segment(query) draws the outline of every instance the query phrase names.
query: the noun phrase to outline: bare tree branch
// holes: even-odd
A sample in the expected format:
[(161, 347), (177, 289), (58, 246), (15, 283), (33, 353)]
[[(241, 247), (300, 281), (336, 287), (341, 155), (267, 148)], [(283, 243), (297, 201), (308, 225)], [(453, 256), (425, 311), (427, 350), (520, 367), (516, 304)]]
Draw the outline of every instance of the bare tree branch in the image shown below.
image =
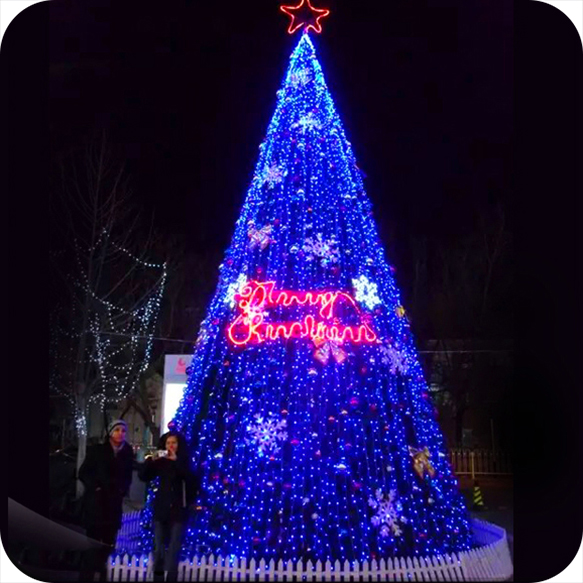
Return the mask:
[(134, 230), (137, 225), (137, 214), (130, 216), (129, 191), (123, 168), (112, 162), (104, 134), (98, 143), (87, 144), (83, 160), (71, 156), (58, 164), (61, 185), (53, 196), (53, 212), (64, 226), (70, 253), (69, 263), (56, 261), (55, 273), (62, 276), (59, 306), (51, 321), (52, 389), (67, 396), (75, 409), (79, 446), (78, 467), (82, 462), (85, 454), (88, 408), (90, 403), (99, 403), (102, 408), (109, 403), (117, 403), (137, 388), (149, 362), (158, 313), (167, 276), (165, 264), (156, 265), (146, 259), (151, 252), (152, 225), (144, 243), (136, 250), (132, 250)]

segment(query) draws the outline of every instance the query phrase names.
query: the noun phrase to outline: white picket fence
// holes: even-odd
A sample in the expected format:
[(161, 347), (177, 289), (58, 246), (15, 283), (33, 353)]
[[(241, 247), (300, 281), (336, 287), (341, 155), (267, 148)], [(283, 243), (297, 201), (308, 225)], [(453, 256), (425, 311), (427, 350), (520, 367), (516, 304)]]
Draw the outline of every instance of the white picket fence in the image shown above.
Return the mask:
[[(513, 567), (504, 529), (480, 520), (472, 520), (476, 541), (480, 546), (470, 551), (443, 555), (439, 557), (386, 559), (358, 562), (302, 562), (265, 561), (229, 559), (212, 555), (197, 557), (179, 564), (178, 581), (190, 582), (205, 581), (237, 582), (258, 581), (284, 581), (289, 582), (336, 581), (374, 582), (397, 581), (505, 581), (512, 577)], [(148, 581), (153, 579), (153, 559), (151, 554), (139, 556), (110, 557), (108, 572), (108, 581)]]
[(470, 475), (474, 477), (477, 475), (512, 475), (512, 462), (511, 457), (507, 452), (478, 449), (452, 449), (448, 451), (449, 460), (455, 474), (460, 475)]

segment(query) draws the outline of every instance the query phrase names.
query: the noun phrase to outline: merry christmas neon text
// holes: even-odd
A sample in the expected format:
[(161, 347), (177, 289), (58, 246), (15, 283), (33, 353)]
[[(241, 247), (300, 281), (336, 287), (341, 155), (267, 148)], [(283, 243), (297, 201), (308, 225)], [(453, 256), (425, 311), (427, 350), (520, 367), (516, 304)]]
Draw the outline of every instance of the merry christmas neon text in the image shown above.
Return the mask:
[[(314, 341), (327, 340), (340, 344), (345, 342), (360, 343), (374, 343), (378, 341), (376, 334), (365, 321), (357, 326), (345, 326), (338, 323), (335, 317), (335, 308), (341, 301), (346, 301), (357, 314), (362, 314), (354, 298), (344, 292), (300, 292), (275, 290), (275, 282), (264, 282), (250, 281), (234, 298), (241, 313), (229, 327), (227, 333), (232, 343), (240, 346), (250, 343), (261, 343), (267, 340), (276, 340), (280, 338), (309, 338)], [(308, 315), (301, 321), (278, 323), (268, 323), (264, 321), (266, 309), (272, 307), (289, 307), (294, 305), (319, 307), (318, 315), (329, 322), (319, 321), (312, 315)]]

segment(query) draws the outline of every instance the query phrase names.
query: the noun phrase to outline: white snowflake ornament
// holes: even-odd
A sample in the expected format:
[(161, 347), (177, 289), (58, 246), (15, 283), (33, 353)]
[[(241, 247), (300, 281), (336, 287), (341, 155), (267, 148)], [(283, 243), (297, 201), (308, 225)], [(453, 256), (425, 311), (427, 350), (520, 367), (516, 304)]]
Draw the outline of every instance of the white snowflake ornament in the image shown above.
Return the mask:
[(293, 72), (290, 77), (291, 85), (295, 88), (301, 87), (307, 85), (312, 79), (312, 77), (310, 69), (306, 67)]
[(307, 237), (303, 246), (303, 250), (308, 261), (320, 261), (321, 266), (326, 267), (338, 263), (339, 257), (339, 252), (337, 246), (337, 242), (334, 236), (327, 240), (324, 240), (322, 233), (318, 233), (315, 237)]
[(269, 188), (273, 188), (277, 184), (282, 183), (285, 176), (285, 171), (282, 167), (275, 163), (270, 166), (266, 166), (263, 173), (262, 180), (263, 184), (267, 183)]
[(381, 357), (381, 362), (385, 365), (389, 366), (390, 371), (393, 375), (398, 373), (405, 374), (408, 370), (408, 365), (407, 358), (405, 353), (396, 349), (393, 345), (384, 345), (380, 347)]
[(274, 414), (270, 413), (267, 418), (259, 414), (254, 415), (255, 422), (247, 427), (250, 437), (245, 440), (247, 444), (256, 446), (260, 457), (278, 453), (280, 450), (279, 442), (285, 441), (288, 435), (285, 429), (287, 424), (285, 419), (278, 419)]
[(375, 497), (369, 497), (368, 503), (376, 513), (371, 519), (372, 526), (380, 526), (379, 534), (383, 537), (388, 537), (391, 533), (395, 536), (401, 536), (402, 531), (398, 523), (401, 506), (396, 500), (396, 490), (391, 490), (387, 496), (378, 488), (375, 492)]
[(236, 294), (241, 292), (248, 280), (246, 275), (242, 273), (239, 276), (236, 281), (232, 283), (228, 286), (224, 301), (232, 308), (235, 306), (235, 300), (234, 298)]
[(309, 113), (301, 117), (297, 122), (292, 125), (293, 129), (300, 128), (300, 131), (304, 134), (309, 131), (319, 130), (323, 127), (320, 122), (314, 114), (313, 112), (309, 112)]
[(381, 301), (378, 295), (378, 288), (377, 284), (370, 281), (365, 275), (361, 275), (359, 278), (351, 280), (355, 291), (355, 298), (357, 302), (366, 306), (370, 310), (381, 303)]

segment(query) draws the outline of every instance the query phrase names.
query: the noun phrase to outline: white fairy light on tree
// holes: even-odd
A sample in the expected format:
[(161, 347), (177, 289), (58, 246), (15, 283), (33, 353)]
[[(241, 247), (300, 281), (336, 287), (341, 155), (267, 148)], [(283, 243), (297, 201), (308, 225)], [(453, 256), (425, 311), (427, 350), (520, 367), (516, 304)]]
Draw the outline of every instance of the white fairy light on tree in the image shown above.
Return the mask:
[[(75, 412), (75, 425), (80, 436), (87, 436), (87, 407), (94, 402), (103, 408), (110, 403), (117, 403), (133, 390), (150, 363), (154, 332), (167, 277), (166, 264), (159, 265), (142, 261), (124, 249), (116, 247), (120, 254), (125, 256), (134, 265), (131, 269), (142, 272), (140, 268), (157, 271), (156, 279), (141, 295), (136, 301), (128, 301), (129, 307), (105, 299), (99, 296), (89, 287), (87, 275), (79, 264), (79, 280), (74, 284), (80, 297), (86, 296), (91, 299), (88, 314), (83, 314), (73, 309), (66, 323), (67, 329), (60, 323), (53, 321), (53, 356), (55, 360), (64, 359), (70, 363), (72, 355), (61, 349), (67, 344), (71, 345), (71, 350), (80, 344), (84, 345), (83, 360), (91, 372), (92, 381), (77, 390), (70, 390), (73, 385), (62, 376), (58, 379), (59, 366), (53, 367), (52, 385), (55, 391), (68, 396)], [(85, 329), (80, 328), (84, 322), (88, 323)], [(79, 398), (79, 393), (87, 398)]]
[(55, 237), (63, 248), (52, 252), (53, 268), (63, 276), (50, 282), (55, 284), (56, 307), (51, 316), (51, 353), (50, 390), (67, 398), (74, 414), (78, 448), (77, 469), (83, 463), (87, 444), (89, 407), (96, 403), (103, 411), (109, 404), (117, 404), (139, 386), (140, 379), (150, 363), (154, 333), (167, 278), (167, 263), (153, 263), (146, 258), (153, 248), (150, 237), (137, 244), (134, 234), (135, 215), (122, 169), (110, 159), (105, 142), (90, 144), (85, 155), (79, 158), (74, 156), (61, 167), (62, 190), (57, 190), (51, 197)]

